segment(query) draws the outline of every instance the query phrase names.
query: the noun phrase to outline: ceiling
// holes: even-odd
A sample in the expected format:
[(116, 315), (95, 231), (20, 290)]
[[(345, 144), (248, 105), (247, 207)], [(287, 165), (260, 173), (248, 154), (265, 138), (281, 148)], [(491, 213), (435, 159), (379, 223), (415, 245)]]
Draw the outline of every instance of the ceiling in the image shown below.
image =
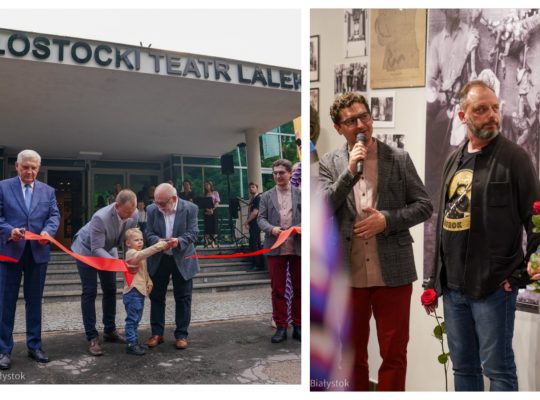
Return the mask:
[(245, 142), (245, 130), (250, 129), (262, 133), (300, 116), (300, 92), (180, 78), (176, 76), (167, 76), (4, 58), (0, 58), (0, 146), (5, 146), (5, 155), (16, 155), (21, 149), (32, 148), (46, 158), (78, 158), (79, 152), (101, 152), (103, 160), (163, 160), (171, 154), (218, 156), (233, 149), (238, 143)]

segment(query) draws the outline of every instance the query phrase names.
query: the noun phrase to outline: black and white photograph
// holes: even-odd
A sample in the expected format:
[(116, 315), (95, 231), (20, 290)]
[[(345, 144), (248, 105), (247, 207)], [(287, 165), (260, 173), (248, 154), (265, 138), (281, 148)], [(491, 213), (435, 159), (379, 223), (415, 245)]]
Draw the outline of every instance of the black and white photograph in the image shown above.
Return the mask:
[(310, 91), (310, 105), (317, 111), (319, 111), (319, 88), (311, 88)]
[(404, 149), (405, 147), (405, 135), (401, 134), (381, 133), (375, 133), (375, 136), (382, 142), (392, 147), (400, 149)]
[(367, 92), (367, 62), (357, 62), (359, 63), (343, 64), (339, 64), (335, 66), (335, 77), (334, 94), (336, 95), (351, 91), (358, 92)]
[(395, 125), (394, 117), (395, 113), (395, 91), (370, 91), (370, 106), (373, 122), (373, 127), (378, 128), (394, 127)]
[(435, 208), (432, 218), (425, 225), (425, 253), (424, 276), (430, 275), (434, 238), (434, 222), (438, 216), (437, 199), (443, 163), (449, 153), (466, 139), (466, 127), (458, 118), (458, 93), (467, 81), (480, 78), (493, 88), (500, 100), (501, 134), (524, 148), (529, 155), (535, 168), (538, 173), (538, 151), (540, 131), (540, 17), (538, 9), (452, 9), (446, 10), (430, 9), (428, 15), (428, 31), (426, 81), (427, 114), (426, 119), (426, 170), (425, 183)]
[(319, 36), (310, 36), (310, 81), (315, 82), (319, 81), (319, 66), (320, 60), (319, 53), (320, 45), (319, 40)]
[(367, 45), (366, 34), (367, 30), (366, 26), (367, 20), (367, 9), (347, 9), (344, 13), (345, 52), (345, 58), (359, 57), (367, 55)]

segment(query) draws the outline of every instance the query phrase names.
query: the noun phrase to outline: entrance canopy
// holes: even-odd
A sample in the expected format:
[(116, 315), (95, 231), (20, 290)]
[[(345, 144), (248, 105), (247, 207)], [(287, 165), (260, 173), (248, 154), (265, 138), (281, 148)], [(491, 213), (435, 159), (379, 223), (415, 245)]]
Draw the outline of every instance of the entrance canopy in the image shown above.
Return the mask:
[(198, 156), (219, 156), (245, 141), (245, 131), (263, 133), (291, 120), (300, 115), (300, 71), (233, 60), (216, 59), (211, 57), (109, 43), (0, 29), (0, 146), (5, 146), (5, 154), (12, 155), (25, 148), (34, 148), (47, 158), (98, 158), (106, 160), (161, 160), (172, 154), (186, 154)]

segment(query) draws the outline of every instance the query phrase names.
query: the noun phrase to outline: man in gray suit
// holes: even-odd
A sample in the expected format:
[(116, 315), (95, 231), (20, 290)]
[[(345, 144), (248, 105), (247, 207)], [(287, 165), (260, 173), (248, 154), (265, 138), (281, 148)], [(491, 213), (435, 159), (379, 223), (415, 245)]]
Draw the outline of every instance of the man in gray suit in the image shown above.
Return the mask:
[[(109, 258), (118, 258), (118, 247), (123, 244), (124, 232), (128, 229), (136, 227), (138, 222), (137, 201), (135, 193), (127, 189), (119, 192), (114, 203), (96, 211), (89, 222), (79, 230), (75, 236), (71, 251), (84, 256), (91, 256)], [(97, 276), (99, 275), (103, 296), (102, 300), (103, 308), (104, 340), (112, 342), (125, 343), (124, 339), (119, 335), (115, 325), (116, 307), (116, 273), (97, 270), (78, 260), (77, 265), (82, 285), (81, 306), (86, 337), (89, 342), (89, 354), (99, 357), (103, 352), (99, 342), (99, 337), (96, 327), (96, 320), (95, 301), (97, 294)]]
[[(273, 316), (277, 327), (275, 334), (270, 340), (274, 343), (279, 343), (286, 339), (287, 335), (288, 322), (287, 302), (285, 297), (287, 266), (288, 264), (293, 290), (293, 296), (291, 300), (291, 309), (293, 324), (293, 338), (301, 341), (301, 239), (298, 235), (290, 238), (279, 247), (268, 253), (268, 267), (271, 279)], [(264, 248), (270, 248), (276, 241), (281, 232), (293, 226), (301, 226), (301, 193), (299, 189), (291, 184), (292, 165), (290, 161), (282, 159), (274, 162), (272, 166), (272, 171), (276, 186), (263, 194), (260, 199), (259, 212), (257, 219), (260, 228), (265, 234)]]
[(409, 228), (428, 219), (432, 212), (431, 202), (408, 154), (402, 150), (393, 148), (373, 138), (372, 120), (368, 104), (363, 96), (353, 93), (345, 93), (334, 100), (330, 113), (336, 131), (346, 139), (346, 144), (324, 156), (320, 162), (320, 178), (321, 188), (333, 210), (339, 228), (342, 245), (344, 268), (349, 272), (352, 297), (351, 324), (351, 343), (355, 349), (352, 383), (355, 390), (369, 390), (368, 352), (369, 321), (373, 313), (376, 321), (382, 364), (379, 370), (378, 390), (400, 391), (405, 389), (406, 363), (406, 352), (409, 335), (410, 302), (412, 291), (412, 282), (417, 279)]
[(148, 272), (154, 284), (150, 297), (151, 303), (151, 324), (152, 336), (146, 341), (147, 347), (154, 347), (164, 342), (165, 306), (167, 287), (172, 276), (174, 297), (176, 306), (175, 315), (176, 328), (174, 333), (175, 339), (175, 345), (177, 349), (186, 349), (188, 345), (187, 339), (189, 326), (191, 318), (191, 307), (193, 278), (200, 270), (197, 258), (186, 258), (196, 254), (195, 245), (198, 234), (198, 224), (197, 219), (198, 207), (191, 202), (180, 199), (177, 195), (176, 189), (168, 183), (163, 183), (156, 188), (154, 194), (154, 203), (147, 207), (147, 224), (145, 234), (148, 246), (152, 245), (161, 240), (166, 240), (169, 244), (169, 248), (163, 252), (158, 253), (148, 259)]

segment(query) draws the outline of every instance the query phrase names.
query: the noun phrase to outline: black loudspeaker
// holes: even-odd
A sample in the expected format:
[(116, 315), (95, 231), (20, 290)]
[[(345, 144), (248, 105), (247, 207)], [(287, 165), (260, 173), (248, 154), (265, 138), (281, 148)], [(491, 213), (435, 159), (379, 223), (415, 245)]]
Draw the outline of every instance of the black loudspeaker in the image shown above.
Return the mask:
[(221, 156), (221, 170), (223, 175), (230, 175), (234, 174), (234, 170), (233, 157), (231, 154), (226, 154)]

